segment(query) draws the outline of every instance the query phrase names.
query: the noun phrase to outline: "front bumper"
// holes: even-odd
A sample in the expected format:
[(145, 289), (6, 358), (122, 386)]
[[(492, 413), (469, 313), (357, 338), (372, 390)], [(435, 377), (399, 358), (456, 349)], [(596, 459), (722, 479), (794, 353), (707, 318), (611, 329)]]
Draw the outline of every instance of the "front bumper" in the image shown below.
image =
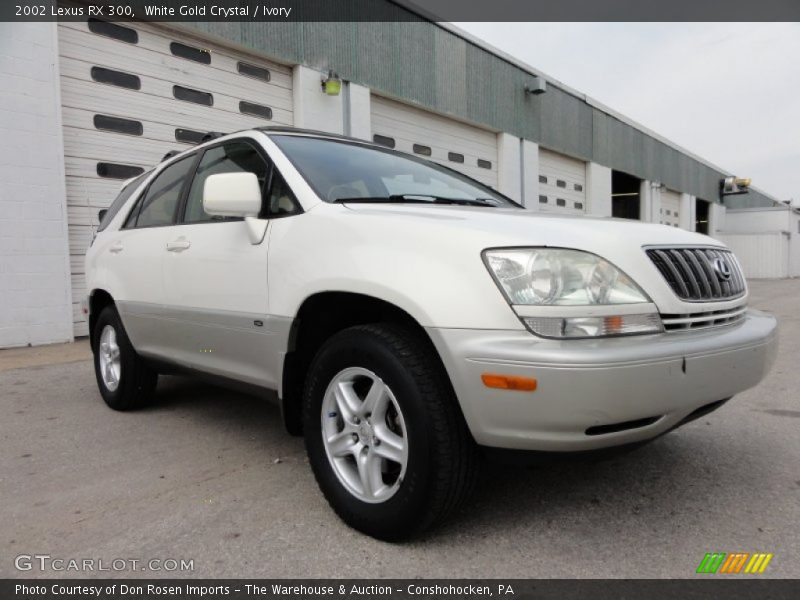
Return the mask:
[[(589, 450), (644, 441), (668, 431), (704, 405), (731, 397), (758, 384), (770, 370), (777, 350), (777, 323), (774, 317), (751, 309), (739, 323), (715, 329), (590, 340), (546, 340), (524, 331), (502, 331), (428, 328), (429, 334), (445, 364), (468, 425), (476, 441), (481, 445), (502, 448), (564, 452)], [(508, 391), (484, 387), (480, 374), (488, 372), (537, 378), (538, 386), (535, 392)], [(639, 423), (620, 431), (595, 434), (613, 426), (634, 421)]]

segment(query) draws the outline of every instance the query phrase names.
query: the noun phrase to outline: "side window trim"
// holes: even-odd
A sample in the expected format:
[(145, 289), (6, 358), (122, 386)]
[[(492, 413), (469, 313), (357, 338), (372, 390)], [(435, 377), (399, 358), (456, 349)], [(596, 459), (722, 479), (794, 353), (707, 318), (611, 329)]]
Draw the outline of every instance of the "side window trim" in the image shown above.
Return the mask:
[[(141, 229), (157, 227), (174, 226), (176, 222), (178, 211), (187, 189), (187, 182), (193, 179), (193, 175), (197, 165), (197, 158), (199, 153), (195, 152), (181, 157), (176, 160), (172, 160), (152, 175), (145, 188), (140, 192), (135, 204), (128, 215), (121, 229), (123, 230), (134, 229)], [(191, 176), (186, 176), (183, 181), (178, 202), (172, 218), (172, 222), (168, 224), (158, 225), (152, 225), (139, 227), (138, 222), (143, 202), (146, 197), (152, 185), (165, 170), (177, 163), (192, 157), (194, 160), (189, 172)]]
[(208, 148), (204, 148), (194, 154), (194, 161), (187, 176), (181, 191), (180, 197), (175, 209), (175, 213), (173, 216), (173, 225), (184, 225), (185, 208), (192, 184), (197, 173), (198, 166)]

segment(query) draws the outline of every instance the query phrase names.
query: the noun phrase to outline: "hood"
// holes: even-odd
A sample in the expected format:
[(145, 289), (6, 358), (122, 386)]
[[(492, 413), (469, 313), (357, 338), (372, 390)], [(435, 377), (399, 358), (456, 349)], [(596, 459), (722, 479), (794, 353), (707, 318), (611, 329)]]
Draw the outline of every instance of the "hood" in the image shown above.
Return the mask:
[[(513, 208), (508, 209), (414, 204), (402, 205), (354, 204), (339, 207), (342, 222), (353, 226), (345, 228), (354, 236), (365, 235), (373, 240), (370, 248), (388, 245), (397, 248), (414, 248), (416, 252), (425, 254), (432, 261), (442, 256), (456, 265), (462, 256), (476, 257), (489, 248), (512, 247), (554, 247), (576, 249), (596, 254), (610, 262), (633, 278), (657, 305), (662, 313), (684, 313), (697, 311), (697, 306), (681, 301), (671, 289), (643, 248), (650, 246), (694, 247), (701, 246), (726, 247), (722, 243), (708, 236), (664, 225), (622, 219), (545, 214)], [(742, 298), (737, 300), (703, 303), (703, 310), (725, 309), (747, 301)]]
[(566, 247), (589, 250), (600, 255), (603, 248), (659, 245), (714, 246), (725, 247), (719, 241), (704, 235), (669, 226), (625, 219), (549, 214), (511, 208), (506, 209), (494, 208), (411, 204), (405, 205), (354, 204), (344, 205), (350, 210), (362, 216), (377, 220), (385, 220), (388, 227), (401, 229), (409, 227), (439, 230), (451, 229), (463, 233), (469, 231), (475, 239), (487, 247), (528, 245)]

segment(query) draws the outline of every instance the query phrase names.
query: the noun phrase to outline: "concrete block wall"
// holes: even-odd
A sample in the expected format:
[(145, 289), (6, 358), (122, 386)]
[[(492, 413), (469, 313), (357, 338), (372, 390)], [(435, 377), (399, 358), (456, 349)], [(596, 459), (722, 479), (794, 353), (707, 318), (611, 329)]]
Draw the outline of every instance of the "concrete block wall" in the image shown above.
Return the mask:
[(0, 152), (0, 294), (0, 348), (68, 341), (72, 339), (72, 317), (62, 131), (55, 23), (0, 23)]

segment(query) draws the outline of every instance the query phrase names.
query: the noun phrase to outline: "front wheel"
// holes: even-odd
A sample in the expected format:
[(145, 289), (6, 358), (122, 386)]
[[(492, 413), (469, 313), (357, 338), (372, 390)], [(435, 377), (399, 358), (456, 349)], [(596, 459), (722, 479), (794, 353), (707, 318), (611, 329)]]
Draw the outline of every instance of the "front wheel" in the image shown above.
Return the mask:
[(446, 377), (429, 343), (420, 334), (392, 324), (355, 326), (336, 334), (322, 347), (312, 364), (304, 395), (304, 428), (309, 459), (319, 485), (332, 508), (349, 525), (376, 538), (393, 541), (409, 537), (442, 521), (459, 506), (472, 486), (477, 472), (476, 450)]

